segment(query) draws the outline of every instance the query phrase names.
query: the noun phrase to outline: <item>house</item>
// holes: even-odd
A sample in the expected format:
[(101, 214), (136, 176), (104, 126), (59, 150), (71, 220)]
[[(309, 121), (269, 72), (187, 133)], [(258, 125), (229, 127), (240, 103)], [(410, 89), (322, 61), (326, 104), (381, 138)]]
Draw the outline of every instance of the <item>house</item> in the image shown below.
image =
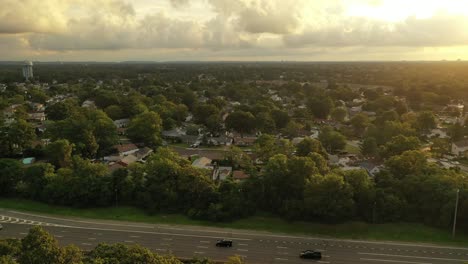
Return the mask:
[(232, 171), (232, 167), (222, 166), (216, 167), (213, 173), (213, 180), (225, 180), (231, 175)]
[(176, 128), (171, 130), (166, 130), (162, 131), (162, 137), (167, 140), (169, 140), (173, 142), (179, 142), (183, 141), (183, 136), (186, 136), (186, 132), (180, 128)]
[(85, 100), (82, 104), (81, 106), (87, 108), (96, 108), (95, 102), (91, 100)]
[(129, 165), (138, 161), (138, 158), (135, 156), (131, 154), (129, 155), (128, 155), (123, 158), (119, 161), (117, 162), (121, 165), (127, 167)]
[(463, 156), (468, 157), (468, 139), (466, 139), (452, 143), (451, 149), (451, 153), (458, 156)]
[(369, 175), (374, 176), (378, 173), (379, 173), (382, 167), (382, 166), (377, 165), (372, 162), (368, 161), (364, 161), (359, 164), (359, 167), (366, 170), (367, 171)]
[(428, 135), (431, 138), (447, 138), (449, 137), (447, 133), (446, 129), (436, 128), (437, 129), (432, 129)]
[(232, 139), (226, 136), (222, 135), (221, 136), (215, 137), (209, 137), (206, 139), (206, 143), (209, 145), (215, 145), (213, 146), (224, 145), (230, 145), (232, 141)]
[(135, 156), (141, 161), (145, 160), (153, 151), (152, 149), (147, 147), (144, 147), (140, 149), (133, 154)]
[(28, 117), (27, 120), (31, 122), (35, 122), (39, 123), (42, 122), (46, 120), (46, 116), (44, 112), (40, 112), (38, 113), (28, 113)]
[(138, 151), (139, 149), (135, 144), (129, 143), (131, 144), (126, 144), (116, 145), (115, 147), (120, 155), (122, 156), (126, 156), (134, 153)]
[(243, 136), (245, 137), (238, 136), (234, 136), (232, 142), (234, 145), (239, 146), (252, 146), (255, 142), (257, 139), (257, 137), (255, 136)]
[(114, 125), (118, 128), (124, 128), (128, 127), (129, 123), (130, 123), (130, 119), (118, 119), (113, 121)]
[(232, 172), (232, 177), (234, 180), (235, 181), (242, 181), (247, 179), (251, 176), (247, 174), (244, 171), (240, 170), (236, 170)]
[(199, 168), (206, 169), (213, 169), (212, 162), (212, 160), (206, 157), (200, 157), (193, 161), (192, 166)]
[(116, 162), (113, 162), (109, 164), (108, 167), (108, 168), (111, 173), (121, 168), (125, 168), (126, 167), (121, 164)]
[(30, 105), (33, 111), (36, 112), (44, 112), (45, 110), (45, 108), (43, 104), (39, 103), (30, 103)]

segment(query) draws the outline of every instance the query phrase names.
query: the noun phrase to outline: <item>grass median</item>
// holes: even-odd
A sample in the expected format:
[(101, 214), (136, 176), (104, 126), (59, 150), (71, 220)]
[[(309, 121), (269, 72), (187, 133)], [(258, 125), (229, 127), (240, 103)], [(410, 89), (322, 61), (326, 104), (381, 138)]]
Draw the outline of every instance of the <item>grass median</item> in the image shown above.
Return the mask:
[(373, 224), (369, 224), (361, 222), (351, 222), (340, 224), (324, 224), (308, 222), (290, 222), (274, 217), (266, 215), (262, 216), (255, 216), (227, 223), (216, 223), (205, 221), (194, 220), (182, 215), (176, 214), (166, 214), (148, 215), (143, 210), (132, 207), (116, 207), (85, 209), (80, 209), (57, 206), (53, 206), (42, 203), (27, 200), (13, 199), (0, 199), (0, 208), (56, 215), (97, 219), (128, 221), (137, 222), (179, 225), (189, 225), (218, 227), (264, 231), (287, 234), (296, 234), (337, 238), (384, 241), (415, 242), (460, 246), (468, 246), (468, 235), (458, 234), (456, 238), (452, 239), (450, 230), (444, 230), (430, 227), (419, 224), (407, 223)]

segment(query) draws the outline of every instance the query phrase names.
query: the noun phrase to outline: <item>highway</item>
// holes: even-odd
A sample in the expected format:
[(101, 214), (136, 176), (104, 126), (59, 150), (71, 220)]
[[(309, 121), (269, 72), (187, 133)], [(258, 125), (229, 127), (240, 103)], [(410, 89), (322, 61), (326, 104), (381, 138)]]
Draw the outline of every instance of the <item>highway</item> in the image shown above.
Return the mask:
[[(41, 225), (54, 236), (63, 245), (74, 244), (85, 250), (90, 250), (101, 242), (112, 243), (139, 244), (150, 249), (159, 254), (170, 254), (180, 257), (205, 257), (222, 261), (233, 255), (239, 255), (244, 257), (247, 263), (318, 263), (351, 264), (445, 264), (449, 263), (456, 264), (468, 263), (468, 248), (456, 247), (447, 247), (434, 245), (350, 240), (317, 238), (304, 236), (282, 235), (264, 232), (205, 227), (160, 225), (115, 221), (95, 220), (42, 215), (34, 213), (26, 213), (0, 209), (0, 222), (4, 228), (0, 233), (0, 239), (9, 238), (21, 238), (25, 236), (32, 225)], [(302, 251), (307, 249), (316, 249), (322, 251), (323, 260), (317, 261), (300, 259), (298, 255)], [(216, 240), (226, 238), (233, 240), (233, 248), (221, 248), (215, 247)]]

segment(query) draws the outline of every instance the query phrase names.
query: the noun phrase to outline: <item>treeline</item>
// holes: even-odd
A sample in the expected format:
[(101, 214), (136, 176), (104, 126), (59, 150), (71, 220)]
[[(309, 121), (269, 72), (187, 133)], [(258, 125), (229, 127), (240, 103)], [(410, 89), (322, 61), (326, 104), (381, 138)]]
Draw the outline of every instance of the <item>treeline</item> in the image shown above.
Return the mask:
[[(215, 262), (208, 259), (189, 259), (181, 260), (173, 256), (165, 256), (154, 253), (138, 244), (128, 245), (118, 243), (114, 244), (99, 243), (95, 248), (88, 252), (84, 252), (74, 245), (70, 245), (63, 247), (59, 246), (58, 241), (50, 234), (41, 227), (35, 226), (30, 229), (28, 234), (22, 239), (12, 239), (0, 240), (0, 263), (5, 264), (27, 264), (36, 263), (59, 264), (132, 264), (136, 263), (155, 264), (215, 264)], [(238, 256), (234, 256), (229, 258), (226, 264), (241, 264), (245, 262)]]
[(20, 197), (58, 205), (85, 207), (120, 205), (131, 205), (146, 209), (150, 213), (166, 212), (181, 213), (193, 218), (214, 221), (228, 221), (249, 216), (261, 211), (272, 213), (292, 221), (297, 220), (318, 221), (326, 223), (359, 220), (375, 223), (406, 221), (419, 222), (438, 227), (448, 227), (453, 219), (456, 190), (460, 188), (459, 215), (460, 228), (468, 230), (468, 180), (465, 174), (452, 170), (448, 170), (429, 164), (424, 153), (412, 150), (391, 157), (385, 162), (386, 168), (373, 178), (364, 170), (345, 171), (328, 167), (326, 153), (318, 141), (307, 139), (296, 148), (283, 147), (264, 139), (263, 146), (255, 146), (264, 150), (261, 159), (265, 161), (264, 167), (259, 171), (245, 153), (235, 147), (227, 152), (224, 162), (248, 172), (251, 177), (243, 182), (235, 182), (230, 179), (216, 183), (211, 180), (211, 175), (206, 171), (192, 167), (189, 161), (166, 148), (160, 148), (143, 164), (137, 163), (110, 174), (105, 166), (74, 156), (69, 166), (55, 170), (51, 164), (39, 163), (25, 168), (16, 160), (0, 159), (0, 194), (5, 197)]

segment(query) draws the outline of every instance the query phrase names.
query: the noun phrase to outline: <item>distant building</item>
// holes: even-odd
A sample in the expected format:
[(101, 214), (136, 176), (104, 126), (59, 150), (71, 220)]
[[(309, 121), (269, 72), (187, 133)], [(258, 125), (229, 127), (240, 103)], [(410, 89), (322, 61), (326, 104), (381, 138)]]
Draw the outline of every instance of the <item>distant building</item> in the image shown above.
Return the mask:
[(451, 150), (452, 154), (459, 156), (468, 156), (468, 139), (467, 139), (452, 143), (452, 147)]
[(22, 68), (23, 77), (27, 80), (31, 78), (33, 78), (33, 63), (30, 61), (25, 61)]

